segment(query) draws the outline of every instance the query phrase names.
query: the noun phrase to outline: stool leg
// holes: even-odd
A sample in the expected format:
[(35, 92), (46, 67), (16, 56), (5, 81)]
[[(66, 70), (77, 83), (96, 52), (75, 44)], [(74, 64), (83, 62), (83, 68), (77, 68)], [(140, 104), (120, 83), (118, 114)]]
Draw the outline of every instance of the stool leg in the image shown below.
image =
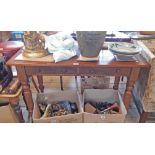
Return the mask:
[(28, 109), (25, 97), (23, 92), (22, 91), (23, 100), (25, 104), (27, 111)]
[(84, 90), (84, 88), (82, 84), (82, 81), (85, 81), (85, 76), (81, 76), (80, 79), (81, 77), (80, 82), (81, 94), (83, 94)]
[(38, 93), (40, 92), (36, 83), (32, 75), (32, 82), (34, 86)]
[(145, 123), (147, 119), (148, 113), (149, 112), (146, 112), (143, 110), (140, 116), (139, 124), (140, 123)]
[(77, 76), (75, 76), (75, 82), (77, 91), (78, 89), (78, 83)]
[(115, 77), (114, 85), (113, 88), (114, 90), (118, 90), (119, 86), (120, 78), (122, 77)]
[(63, 90), (63, 79), (61, 75), (60, 77), (60, 82), (61, 90)]
[(39, 84), (39, 88), (42, 94), (44, 91), (43, 78), (43, 76), (41, 75), (37, 75), (38, 82)]

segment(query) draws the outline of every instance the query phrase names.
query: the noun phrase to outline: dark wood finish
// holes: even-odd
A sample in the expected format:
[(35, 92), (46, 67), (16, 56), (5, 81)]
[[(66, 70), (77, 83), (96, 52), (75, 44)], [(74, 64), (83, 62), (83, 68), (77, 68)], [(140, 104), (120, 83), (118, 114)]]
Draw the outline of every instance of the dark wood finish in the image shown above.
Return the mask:
[(34, 86), (38, 93), (40, 92), (40, 91), (37, 85), (33, 76), (32, 77), (32, 82)]
[(40, 91), (43, 93), (44, 91), (43, 78), (43, 76), (39, 75), (37, 75), (38, 82)]
[(113, 89), (118, 90), (119, 86), (120, 78), (119, 76), (117, 77), (115, 77), (115, 79)]
[(28, 111), (28, 103), (27, 105), (26, 100), (24, 95), (24, 91), (22, 90), (23, 101), (25, 102), (26, 108)]
[(17, 70), (18, 77), (22, 85), (23, 93), (25, 97), (25, 99), (27, 106), (30, 116), (32, 116), (34, 103), (33, 102), (32, 96), (32, 92), (31, 92), (29, 83), (28, 78), (27, 74), (26, 76), (25, 68), (23, 66), (19, 66), (18, 65)]
[(138, 78), (139, 74), (141, 68), (149, 68), (150, 66), (140, 55), (137, 61), (124, 62), (122, 61), (116, 61), (115, 58), (112, 53), (108, 50), (105, 50), (100, 53), (99, 61), (95, 62), (82, 62), (77, 60), (77, 56), (67, 61), (64, 61), (56, 63), (35, 62), (27, 61), (20, 61), (15, 60), (16, 56), (22, 51), (20, 51), (10, 59), (7, 63), (8, 65), (13, 66), (11, 65), (16, 66), (18, 72), (18, 76), (22, 84), (23, 89), (29, 112), (32, 114), (33, 108), (33, 103), (31, 91), (29, 86), (28, 79), (27, 81), (28, 76), (37, 75), (51, 75), (66, 76), (70, 75), (71, 76), (106, 76), (106, 75), (118, 77), (117, 79), (116, 77), (116, 87), (114, 88), (117, 88), (119, 77), (123, 76), (127, 76), (128, 78), (127, 88), (126, 89), (123, 100), (127, 110), (130, 102), (132, 90), (135, 82)]
[(125, 76), (129, 76), (130, 72), (130, 68), (121, 68), (113, 67), (105, 68), (104, 66), (102, 67), (98, 67), (94, 68), (90, 67), (80, 66), (79, 73), (81, 75), (86, 75), (88, 76), (94, 74), (92, 75), (103, 76), (111, 76), (109, 75), (114, 76), (121, 76), (123, 74)]
[(63, 90), (63, 79), (61, 75), (60, 77), (60, 82), (61, 90)]
[(138, 78), (140, 72), (140, 68), (132, 68), (130, 75), (127, 79), (127, 84), (123, 100), (125, 105), (126, 109), (128, 109), (132, 94), (132, 92), (135, 82)]
[(56, 75), (61, 75), (61, 76), (65, 74), (66, 75), (75, 75), (73, 74), (77, 73), (77, 68), (75, 67), (68, 67), (68, 66), (63, 68), (58, 66), (59, 67), (54, 67), (49, 70), (49, 67), (48, 66), (44, 67), (46, 66), (42, 66), (38, 67), (27, 67), (25, 68), (27, 76), (28, 75), (51, 75), (49, 74)]
[(148, 118), (148, 112), (146, 112), (143, 110), (140, 116), (140, 118), (139, 122), (141, 123), (145, 123)]
[[(19, 50), (7, 63), (7, 64), (13, 66), (13, 65), (17, 66), (34, 67), (32, 66), (39, 67), (44, 67), (42, 66), (49, 67), (55, 67), (56, 70), (58, 66), (59, 67), (63, 67), (63, 69), (67, 67), (71, 68), (72, 67), (76, 68), (81, 67), (100, 67), (98, 68), (102, 67), (111, 68), (115, 67), (119, 69), (120, 68), (128, 68), (132, 67), (134, 68), (138, 66), (143, 68), (150, 67), (150, 65), (140, 56), (137, 61), (132, 62), (134, 61), (129, 62), (123, 61), (116, 61), (114, 56), (113, 55), (109, 50), (105, 50), (102, 52), (101, 53), (99, 61), (95, 62), (82, 62), (77, 60), (77, 57), (75, 57), (71, 59), (68, 61), (64, 61), (56, 63), (48, 62), (44, 62), (40, 61), (40, 62), (27, 61), (23, 61), (15, 60), (15, 59), (22, 51), (23, 50)], [(50, 69), (51, 71), (51, 68)]]

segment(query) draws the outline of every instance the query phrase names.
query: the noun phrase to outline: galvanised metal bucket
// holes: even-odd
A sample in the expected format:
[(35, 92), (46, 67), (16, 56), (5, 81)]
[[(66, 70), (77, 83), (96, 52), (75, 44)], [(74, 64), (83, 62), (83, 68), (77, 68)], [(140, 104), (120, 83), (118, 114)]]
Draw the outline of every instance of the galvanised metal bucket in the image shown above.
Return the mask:
[(77, 34), (77, 39), (81, 55), (84, 57), (92, 58), (93, 57), (97, 57), (99, 54), (103, 46), (105, 40), (106, 32), (107, 31), (78, 31), (76, 32)]

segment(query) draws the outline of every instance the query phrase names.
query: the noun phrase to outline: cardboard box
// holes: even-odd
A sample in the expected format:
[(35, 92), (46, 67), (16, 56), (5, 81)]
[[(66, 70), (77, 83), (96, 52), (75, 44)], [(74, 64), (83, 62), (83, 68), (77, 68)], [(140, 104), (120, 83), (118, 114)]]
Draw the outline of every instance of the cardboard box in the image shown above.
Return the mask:
[(19, 120), (14, 110), (11, 106), (10, 104), (6, 104), (4, 105), (0, 105), (0, 123), (19, 123)]
[[(68, 100), (72, 102), (76, 102), (76, 103), (78, 107), (78, 113), (65, 115), (61, 116), (50, 117), (42, 118), (41, 117), (41, 116), (37, 102), (36, 101), (34, 105), (33, 118), (33, 122), (36, 123), (82, 123), (83, 121), (82, 112), (82, 108), (79, 93), (78, 95), (77, 91), (72, 90), (71, 92), (71, 90), (65, 91), (55, 91), (51, 93), (45, 94), (45, 97), (49, 100), (55, 102), (53, 101), (57, 101)], [(40, 95), (42, 94), (37, 94)]]
[(120, 111), (120, 113), (116, 114), (95, 114), (84, 112), (83, 115), (83, 119), (84, 123), (119, 123), (124, 122), (125, 117), (127, 113), (126, 109), (122, 100), (121, 96), (117, 90), (109, 89), (102, 89), (104, 90), (98, 89), (87, 89), (84, 91), (83, 98), (83, 103), (82, 101), (83, 111), (84, 109), (84, 105), (85, 101), (105, 102), (109, 102), (111, 103), (115, 102), (115, 101), (119, 103)]

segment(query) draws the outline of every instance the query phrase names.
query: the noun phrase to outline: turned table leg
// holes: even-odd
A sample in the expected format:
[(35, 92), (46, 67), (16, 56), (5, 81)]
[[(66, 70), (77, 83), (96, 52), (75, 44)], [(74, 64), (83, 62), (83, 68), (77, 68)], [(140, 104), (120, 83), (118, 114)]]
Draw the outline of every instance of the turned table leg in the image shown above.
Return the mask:
[(125, 91), (123, 100), (126, 108), (128, 110), (132, 95), (132, 91), (135, 83), (138, 78), (140, 70), (140, 68), (133, 68), (131, 71), (131, 73), (129, 77), (128, 77), (126, 89)]
[(115, 77), (115, 79), (113, 89), (118, 90), (119, 87), (120, 77)]
[(24, 99), (26, 101), (25, 105), (26, 103), (29, 112), (29, 116), (32, 117), (34, 102), (33, 104), (32, 94), (30, 88), (28, 77), (26, 74), (25, 69), (26, 68), (22, 67), (18, 66), (17, 69), (18, 77), (21, 83), (23, 91)]
[(40, 91), (43, 93), (44, 91), (43, 78), (43, 76), (41, 75), (37, 75), (38, 82)]

